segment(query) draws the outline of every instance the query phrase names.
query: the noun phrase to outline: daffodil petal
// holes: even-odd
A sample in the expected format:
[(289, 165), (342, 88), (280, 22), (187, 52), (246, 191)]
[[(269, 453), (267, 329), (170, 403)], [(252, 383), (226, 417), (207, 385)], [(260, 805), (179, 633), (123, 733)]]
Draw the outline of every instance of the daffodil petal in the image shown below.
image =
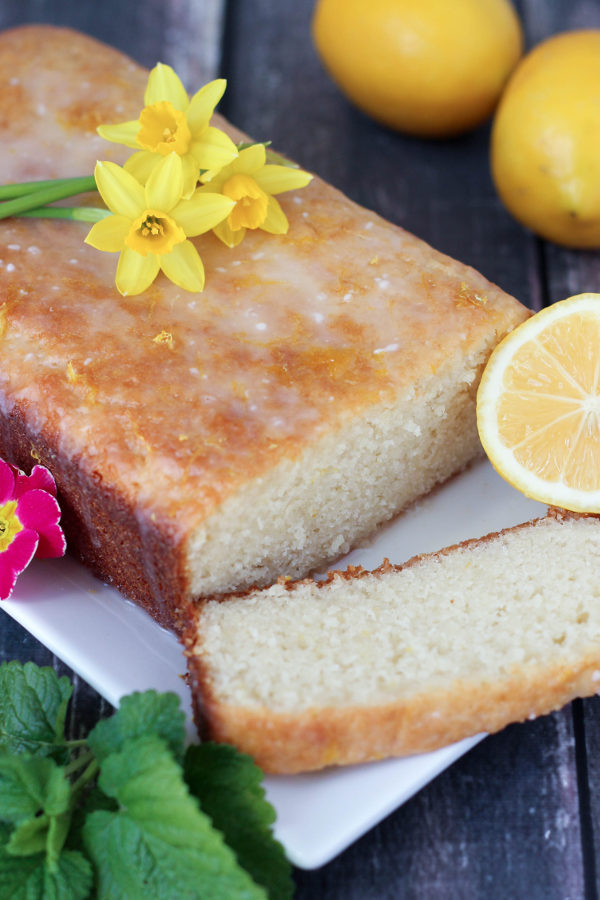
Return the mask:
[(190, 151), (196, 159), (200, 169), (220, 169), (238, 158), (238, 151), (236, 146), (226, 133), (217, 128), (211, 126), (204, 130), (201, 140), (193, 141), (190, 147)]
[(144, 104), (148, 106), (164, 101), (168, 101), (177, 109), (183, 112), (187, 110), (189, 102), (187, 93), (179, 77), (171, 67), (159, 62), (150, 73), (144, 97)]
[(230, 165), (227, 166), (201, 171), (200, 176), (201, 185), (198, 189), (215, 192), (220, 191), (223, 185), (231, 173)]
[(145, 185), (155, 167), (159, 164), (163, 157), (148, 150), (143, 150), (136, 153), (132, 154), (124, 164), (124, 169), (143, 185)]
[(125, 239), (131, 227), (131, 220), (126, 217), (117, 215), (112, 215), (97, 222), (93, 226), (85, 239), (85, 243), (90, 245), (96, 249), (107, 252), (117, 252), (123, 249)]
[(129, 248), (125, 248), (121, 253), (117, 267), (116, 278), (116, 286), (120, 293), (125, 296), (138, 294), (147, 289), (154, 280), (160, 269), (159, 258), (154, 254), (150, 253), (144, 256)]
[(264, 166), (266, 158), (266, 152), (264, 144), (258, 143), (239, 151), (238, 158), (232, 162), (232, 169), (234, 173), (248, 174), (252, 175), (258, 171)]
[(210, 82), (195, 93), (191, 100), (186, 113), (187, 122), (193, 135), (197, 134), (207, 126), (216, 106), (222, 97), (227, 85), (226, 79), (218, 79)]
[(138, 148), (137, 135), (139, 131), (140, 127), (138, 120), (110, 125), (100, 125), (97, 129), (97, 133), (104, 139), (116, 143), (125, 145), (132, 148)]
[(235, 205), (235, 201), (221, 194), (197, 191), (193, 197), (187, 200), (183, 200), (172, 210), (171, 215), (183, 229), (187, 236), (197, 236), (210, 230), (227, 217), (230, 211)]
[(194, 156), (188, 153), (181, 158), (183, 174), (183, 183), (182, 196), (187, 199), (191, 197), (198, 183), (199, 173), (199, 166), (197, 161)]
[(132, 175), (113, 162), (97, 162), (94, 172), (97, 188), (107, 207), (115, 214), (125, 216), (130, 219), (137, 218), (145, 205), (145, 198), (144, 189)]
[(203, 263), (196, 249), (190, 241), (185, 241), (175, 246), (170, 253), (160, 257), (160, 266), (165, 275), (178, 286), (188, 291), (199, 292), (203, 290), (205, 280)]
[(267, 165), (253, 176), (258, 185), (267, 193), (271, 195), (304, 187), (311, 181), (313, 176), (309, 173), (302, 170), (279, 165)]
[(145, 188), (146, 205), (151, 208), (157, 209), (168, 213), (181, 199), (183, 187), (183, 174), (181, 158), (175, 153), (171, 153), (164, 157), (151, 173)]
[(287, 233), (289, 226), (288, 220), (279, 203), (273, 196), (270, 196), (267, 208), (266, 218), (260, 226), (262, 230), (275, 234), (283, 234)]
[(213, 229), (214, 234), (224, 243), (229, 247), (232, 248), (238, 245), (243, 239), (246, 232), (246, 228), (241, 228), (233, 231), (226, 220), (215, 227)]

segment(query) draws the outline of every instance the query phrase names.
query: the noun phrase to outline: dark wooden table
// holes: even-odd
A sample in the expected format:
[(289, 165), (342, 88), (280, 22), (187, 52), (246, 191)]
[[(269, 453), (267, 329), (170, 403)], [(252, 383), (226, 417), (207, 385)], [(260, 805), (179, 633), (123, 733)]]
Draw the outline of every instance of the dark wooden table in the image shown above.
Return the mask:
[[(259, 139), (272, 139), (274, 146), (316, 171), (359, 202), (412, 231), (441, 250), (475, 266), (496, 283), (535, 309), (578, 292), (600, 290), (600, 253), (568, 251), (545, 243), (523, 230), (501, 207), (490, 180), (488, 160), (489, 126), (466, 137), (438, 143), (415, 140), (383, 130), (350, 106), (326, 76), (311, 45), (309, 26), (313, 0), (146, 0), (137, 4), (115, 0), (1, 0), (0, 28), (36, 21), (74, 26), (118, 47), (149, 67), (159, 60), (172, 64), (192, 89), (219, 72), (230, 80), (222, 111), (239, 126)], [(600, 700), (577, 701), (559, 713), (508, 729), (481, 744), (333, 862), (316, 872), (297, 872), (297, 898), (379, 898), (474, 898), (570, 900), (598, 897), (600, 866)], [(599, 0), (521, 0), (515, 3), (524, 23), (528, 47), (555, 32), (582, 27), (600, 27)], [(66, 669), (58, 660), (4, 614), (0, 613), (0, 661), (17, 658)], [(77, 736), (107, 710), (107, 704), (78, 678), (70, 715), (70, 730)]]

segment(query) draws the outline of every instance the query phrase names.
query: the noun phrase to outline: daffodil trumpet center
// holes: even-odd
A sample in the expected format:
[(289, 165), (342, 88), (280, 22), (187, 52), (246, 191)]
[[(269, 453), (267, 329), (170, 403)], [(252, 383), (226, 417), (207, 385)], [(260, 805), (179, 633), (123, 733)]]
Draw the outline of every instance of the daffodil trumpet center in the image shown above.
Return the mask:
[(164, 255), (170, 253), (175, 245), (186, 240), (185, 232), (170, 216), (160, 210), (147, 209), (133, 222), (125, 240), (126, 245), (144, 257), (149, 253)]
[(0, 507), (0, 553), (5, 551), (11, 544), (16, 534), (22, 530), (23, 526), (16, 515), (17, 501), (9, 501)]
[(222, 193), (236, 202), (228, 217), (228, 223), (233, 232), (243, 228), (255, 229), (260, 227), (266, 219), (269, 200), (268, 196), (251, 176), (243, 174), (235, 174), (226, 181), (222, 188)]
[(139, 121), (140, 128), (137, 134), (137, 141), (141, 147), (164, 156), (174, 152), (181, 156), (185, 155), (188, 151), (192, 136), (184, 113), (174, 108), (170, 101), (162, 101), (145, 107), (140, 114)]

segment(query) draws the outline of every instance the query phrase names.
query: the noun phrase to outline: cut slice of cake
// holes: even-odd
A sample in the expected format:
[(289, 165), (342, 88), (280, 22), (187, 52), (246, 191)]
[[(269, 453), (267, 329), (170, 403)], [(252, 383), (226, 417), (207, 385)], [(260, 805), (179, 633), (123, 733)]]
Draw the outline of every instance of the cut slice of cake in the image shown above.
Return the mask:
[(198, 724), (207, 736), (234, 744), (254, 757), (266, 771), (289, 773), (433, 750), (462, 738), (557, 709), (575, 697), (593, 694), (600, 689), (600, 518), (551, 512), (544, 518), (412, 560), (400, 568), (387, 564), (372, 573), (358, 569), (330, 574), (328, 581), (281, 582), (269, 588), (197, 605), (192, 611), (185, 637)]
[[(280, 196), (291, 226), (286, 236), (249, 231), (242, 245), (230, 251), (213, 235), (197, 238), (207, 275), (205, 292), (192, 295), (161, 278), (143, 296), (121, 297), (114, 287), (115, 258), (85, 245), (86, 225), (21, 219), (0, 222), (0, 454), (27, 470), (38, 460), (52, 471), (58, 484), (69, 545), (91, 568), (166, 624), (175, 626), (188, 599), (265, 584), (284, 574), (300, 577), (350, 548), (365, 535), (465, 465), (481, 451), (475, 424), (475, 393), (482, 368), (496, 343), (529, 314), (525, 308), (470, 268), (441, 255), (415, 237), (361, 208), (317, 178), (304, 191)], [(125, 56), (82, 35), (48, 27), (26, 27), (0, 35), (0, 116), (12, 125), (0, 148), (2, 180), (15, 181), (91, 174), (97, 159), (124, 160), (123, 149), (98, 138), (96, 125), (139, 116), (147, 73)]]

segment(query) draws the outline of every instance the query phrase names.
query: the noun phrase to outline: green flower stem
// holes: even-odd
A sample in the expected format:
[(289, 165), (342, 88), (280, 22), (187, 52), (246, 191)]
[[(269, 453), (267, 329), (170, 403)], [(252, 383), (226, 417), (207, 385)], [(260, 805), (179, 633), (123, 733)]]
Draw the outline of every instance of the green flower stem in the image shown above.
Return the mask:
[(94, 757), (87, 767), (77, 780), (73, 784), (71, 788), (71, 808), (73, 808), (75, 804), (75, 800), (80, 790), (87, 784), (95, 778), (100, 768), (98, 763)]
[(95, 190), (96, 186), (95, 179), (91, 176), (84, 176), (82, 177), (25, 182), (13, 184), (0, 185), (0, 200), (6, 200), (17, 198), (49, 188), (59, 187), (67, 192), (62, 196), (70, 196), (90, 190)]
[(0, 204), (0, 219), (18, 215), (56, 201), (87, 191), (96, 189), (95, 179), (91, 175), (89, 178), (71, 179), (61, 182), (52, 184), (42, 189), (36, 190), (7, 201)]
[(92, 751), (88, 750), (88, 751), (75, 758), (67, 765), (63, 769), (65, 775), (68, 776), (85, 766), (87, 766), (90, 761), (94, 759)]
[(43, 218), (63, 219), (95, 223), (96, 222), (111, 215), (110, 210), (93, 207), (53, 207), (45, 206), (26, 211), (19, 214), (20, 217)]

